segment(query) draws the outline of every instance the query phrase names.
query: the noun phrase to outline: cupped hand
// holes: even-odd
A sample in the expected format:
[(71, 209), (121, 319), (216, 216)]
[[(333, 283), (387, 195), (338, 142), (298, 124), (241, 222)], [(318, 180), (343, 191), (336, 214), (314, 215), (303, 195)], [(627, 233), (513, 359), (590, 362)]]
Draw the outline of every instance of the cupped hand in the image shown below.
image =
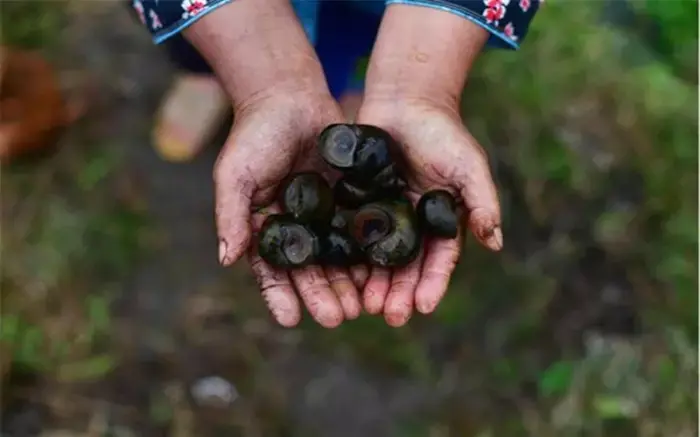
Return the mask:
[[(481, 243), (493, 251), (501, 250), (503, 243), (498, 195), (490, 173), (487, 156), (482, 148), (464, 127), (456, 104), (439, 105), (431, 102), (406, 99), (373, 100), (366, 97), (358, 115), (357, 123), (376, 125), (390, 132), (400, 145), (409, 186), (408, 195), (415, 203), (421, 194), (431, 189), (440, 188), (450, 190), (464, 209), (464, 223)], [(444, 295), (461, 251), (463, 230), (457, 239), (426, 239), (421, 255), (407, 267), (393, 270), (373, 268), (364, 288), (364, 304), (366, 311), (372, 314), (384, 313), (388, 325), (402, 326), (410, 319), (414, 308), (425, 314), (433, 312)]]
[(328, 328), (338, 326), (343, 320), (356, 318), (362, 312), (357, 288), (364, 285), (367, 273), (360, 268), (354, 269), (352, 276), (347, 270), (314, 266), (289, 272), (274, 269), (262, 260), (256, 250), (255, 234), (260, 228), (266, 216), (279, 211), (279, 206), (274, 202), (279, 183), (289, 174), (309, 170), (318, 172), (331, 180), (336, 177), (322, 161), (316, 150), (316, 137), (327, 124), (343, 122), (343, 117), (335, 101), (330, 97), (299, 93), (287, 94), (258, 100), (237, 110), (234, 125), (215, 166), (214, 174), (216, 198), (216, 221), (219, 239), (219, 259), (224, 266), (231, 265), (247, 252), (250, 264), (264, 298), (276, 321), (286, 327), (295, 326), (301, 319), (301, 308), (298, 295), (314, 319), (321, 325)]

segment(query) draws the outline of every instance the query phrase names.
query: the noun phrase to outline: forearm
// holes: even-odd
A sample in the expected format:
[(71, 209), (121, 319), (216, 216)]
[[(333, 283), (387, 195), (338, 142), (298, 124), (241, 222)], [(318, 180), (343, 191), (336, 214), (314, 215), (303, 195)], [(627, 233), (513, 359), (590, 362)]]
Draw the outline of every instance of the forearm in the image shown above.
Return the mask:
[(382, 21), (369, 66), (366, 79), (366, 99), (378, 98), (383, 99), (404, 98), (426, 100), (441, 104), (458, 102), (471, 66), (483, 47), (488, 37), (488, 32), (482, 28), (465, 19), (444, 11), (416, 6), (395, 4), (388, 7)]
[(302, 92), (323, 94), (328, 92), (322, 69), (313, 49), (287, 0), (236, 0), (201, 18), (184, 32), (185, 37), (192, 43), (210, 64), (231, 97), (235, 107), (241, 107), (273, 93), (287, 93)]

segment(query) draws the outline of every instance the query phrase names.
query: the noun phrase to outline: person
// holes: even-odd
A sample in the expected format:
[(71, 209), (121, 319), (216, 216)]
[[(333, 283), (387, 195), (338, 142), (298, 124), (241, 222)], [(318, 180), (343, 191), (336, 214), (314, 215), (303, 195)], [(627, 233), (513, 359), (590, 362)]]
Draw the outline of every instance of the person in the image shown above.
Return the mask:
[[(464, 207), (464, 224), (485, 247), (497, 252), (503, 245), (499, 200), (484, 151), (463, 124), (460, 115), (460, 98), (473, 62), (485, 46), (516, 49), (525, 36), (530, 23), (539, 8), (539, 0), (394, 0), (366, 1), (213, 0), (133, 0), (133, 6), (158, 43), (165, 42), (174, 58), (197, 74), (179, 84), (180, 110), (162, 110), (156, 127), (156, 144), (180, 143), (180, 157), (193, 148), (220, 111), (228, 105), (235, 114), (233, 126), (214, 167), (219, 260), (227, 267), (246, 254), (263, 296), (276, 322), (286, 327), (296, 326), (302, 315), (300, 299), (316, 322), (328, 329), (359, 316), (363, 306), (369, 314), (383, 314), (389, 326), (404, 326), (415, 311), (426, 314), (433, 312), (446, 291), (461, 250), (461, 240), (427, 240), (419, 258), (406, 267), (394, 270), (358, 267), (349, 270), (312, 266), (293, 272), (276, 271), (260, 259), (252, 242), (266, 215), (279, 211), (272, 201), (279, 182), (293, 171), (314, 170), (333, 180), (337, 175), (320, 161), (313, 140), (326, 125), (351, 120), (384, 128), (398, 140), (409, 168), (409, 196), (415, 198), (430, 188), (450, 189)], [(354, 62), (371, 51), (364, 83), (353, 74)], [(202, 79), (201, 73), (211, 68), (217, 80)], [(207, 105), (194, 103), (198, 98), (211, 102)], [(214, 97), (219, 83), (222, 97)]]

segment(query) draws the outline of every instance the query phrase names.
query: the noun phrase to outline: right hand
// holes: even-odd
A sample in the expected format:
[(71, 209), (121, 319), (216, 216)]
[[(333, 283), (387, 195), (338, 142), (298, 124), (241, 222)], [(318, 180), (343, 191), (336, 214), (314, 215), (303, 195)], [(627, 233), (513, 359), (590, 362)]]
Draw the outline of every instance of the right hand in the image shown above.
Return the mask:
[(289, 272), (273, 269), (257, 255), (255, 236), (266, 216), (279, 211), (279, 206), (274, 202), (279, 183), (289, 174), (306, 170), (316, 171), (331, 180), (337, 177), (322, 160), (316, 150), (316, 137), (328, 124), (345, 122), (337, 104), (330, 95), (298, 91), (260, 98), (237, 109), (234, 125), (215, 166), (214, 174), (216, 198), (216, 219), (219, 241), (219, 258), (222, 265), (227, 266), (235, 262), (247, 251), (252, 269), (266, 303), (277, 322), (286, 327), (295, 326), (301, 319), (301, 307), (296, 291), (314, 319), (325, 328), (337, 327), (344, 319), (354, 319), (360, 315), (361, 307), (358, 290), (363, 287), (367, 276), (366, 268), (354, 268), (352, 274), (344, 269), (311, 266)]

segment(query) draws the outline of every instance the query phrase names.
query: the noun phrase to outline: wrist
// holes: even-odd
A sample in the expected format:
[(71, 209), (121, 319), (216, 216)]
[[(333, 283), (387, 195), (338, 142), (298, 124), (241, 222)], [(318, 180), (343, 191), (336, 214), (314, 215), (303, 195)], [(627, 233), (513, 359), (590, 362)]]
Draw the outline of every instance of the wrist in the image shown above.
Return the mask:
[(288, 0), (237, 0), (203, 17), (185, 31), (185, 36), (198, 50), (212, 67), (231, 99), (235, 108), (242, 108), (276, 95), (327, 95), (328, 91), (322, 68)]
[(448, 12), (419, 6), (393, 4), (388, 7), (383, 19), (367, 72), (365, 96), (366, 101), (376, 100), (411, 100), (433, 105), (457, 107), (471, 66), (483, 47), (489, 34), (483, 29), (469, 21)]

